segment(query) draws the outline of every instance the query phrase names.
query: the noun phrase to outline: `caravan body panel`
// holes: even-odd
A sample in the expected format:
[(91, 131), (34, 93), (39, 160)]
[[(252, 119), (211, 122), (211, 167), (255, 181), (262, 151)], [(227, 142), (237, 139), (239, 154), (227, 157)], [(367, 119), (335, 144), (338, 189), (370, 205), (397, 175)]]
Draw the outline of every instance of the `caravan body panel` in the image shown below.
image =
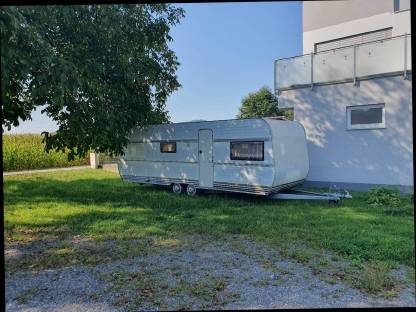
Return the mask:
[[(130, 142), (125, 150), (125, 155), (119, 158), (119, 171), (124, 180), (133, 182), (169, 185), (176, 183), (193, 184), (198, 188), (259, 194), (265, 195), (294, 184), (299, 184), (306, 178), (308, 165), (306, 143), (302, 126), (296, 122), (278, 120), (269, 118), (247, 119), (177, 123), (149, 126), (144, 129), (136, 129), (130, 137)], [(263, 155), (261, 160), (232, 159), (231, 150), (231, 142), (261, 144)], [(161, 144), (170, 144), (173, 152), (161, 152)]]

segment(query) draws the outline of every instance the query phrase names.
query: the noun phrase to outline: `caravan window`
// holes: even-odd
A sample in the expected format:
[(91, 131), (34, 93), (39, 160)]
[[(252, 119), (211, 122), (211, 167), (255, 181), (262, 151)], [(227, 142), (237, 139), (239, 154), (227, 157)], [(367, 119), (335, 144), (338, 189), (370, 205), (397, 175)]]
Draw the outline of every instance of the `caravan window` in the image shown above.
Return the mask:
[(230, 142), (230, 156), (231, 160), (243, 160), (264, 161), (264, 142), (262, 141), (255, 142), (239, 141)]
[(163, 153), (176, 153), (176, 142), (160, 142), (160, 152)]

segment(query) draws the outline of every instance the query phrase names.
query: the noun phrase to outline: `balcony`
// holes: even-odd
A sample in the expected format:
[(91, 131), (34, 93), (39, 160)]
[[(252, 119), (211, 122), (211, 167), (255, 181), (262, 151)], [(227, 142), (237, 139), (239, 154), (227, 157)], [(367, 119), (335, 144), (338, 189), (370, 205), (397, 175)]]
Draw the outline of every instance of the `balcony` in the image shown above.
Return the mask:
[(316, 53), (276, 60), (275, 63), (275, 87), (276, 91), (281, 91), (296, 88), (310, 87), (317, 85), (341, 82), (356, 82), (357, 80), (396, 74), (403, 74), (406, 79), (407, 73), (411, 71), (411, 36), (408, 34), (400, 36), (368, 43)]

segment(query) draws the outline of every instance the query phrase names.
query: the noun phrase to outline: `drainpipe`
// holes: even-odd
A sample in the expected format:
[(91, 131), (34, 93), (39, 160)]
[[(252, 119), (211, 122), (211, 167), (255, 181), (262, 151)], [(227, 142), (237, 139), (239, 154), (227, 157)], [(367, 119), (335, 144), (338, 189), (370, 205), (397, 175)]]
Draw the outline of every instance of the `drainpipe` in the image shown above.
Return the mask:
[(313, 88), (313, 57), (314, 53), (312, 52), (310, 53), (311, 57), (311, 91)]
[(276, 87), (277, 81), (276, 77), (277, 71), (277, 60), (275, 60), (274, 63), (274, 85), (275, 95), (277, 99), (280, 94), (280, 93), (279, 89)]
[(357, 82), (356, 69), (356, 53), (357, 45), (354, 45), (353, 52), (353, 85), (356, 86), (357, 86)]
[(407, 43), (408, 45), (407, 40), (407, 33), (405, 33), (404, 38), (404, 78), (405, 80), (408, 79), (407, 68)]

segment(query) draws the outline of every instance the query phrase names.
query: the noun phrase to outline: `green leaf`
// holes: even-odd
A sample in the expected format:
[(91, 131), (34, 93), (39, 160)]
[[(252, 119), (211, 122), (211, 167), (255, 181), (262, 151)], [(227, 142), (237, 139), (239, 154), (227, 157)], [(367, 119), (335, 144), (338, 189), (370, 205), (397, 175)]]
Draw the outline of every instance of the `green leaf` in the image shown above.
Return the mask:
[(168, 96), (180, 86), (175, 73), (179, 65), (175, 53), (168, 48), (169, 30), (184, 17), (184, 10), (169, 4), (133, 4), (129, 5), (97, 5), (4, 7), (0, 12), (1, 38), (10, 44), (1, 46), (2, 72), (1, 76), (3, 113), (3, 127), (17, 126), (20, 120), (28, 119), (35, 107), (46, 105), (45, 111), (58, 125), (58, 130), (45, 137), (47, 150), (68, 148), (70, 157), (85, 155), (91, 149), (98, 149), (103, 152), (120, 154), (127, 143), (127, 138), (133, 128), (155, 122), (160, 123), (169, 121), (165, 107)]

